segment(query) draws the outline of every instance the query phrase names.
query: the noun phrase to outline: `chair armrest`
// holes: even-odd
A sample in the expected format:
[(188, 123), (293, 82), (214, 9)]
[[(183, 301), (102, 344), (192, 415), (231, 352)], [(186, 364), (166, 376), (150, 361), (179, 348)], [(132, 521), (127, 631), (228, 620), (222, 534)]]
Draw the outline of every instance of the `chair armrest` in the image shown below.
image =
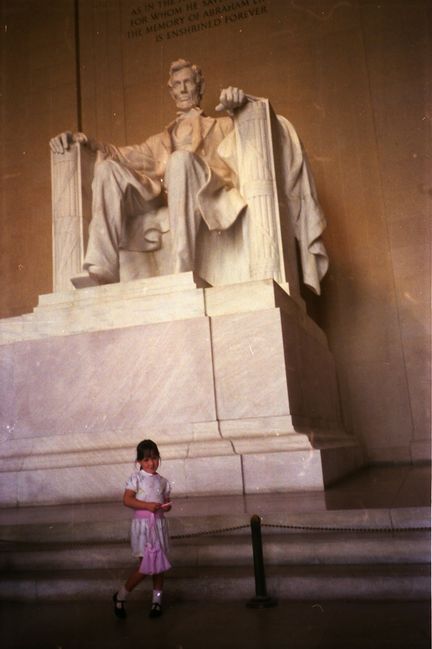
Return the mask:
[(246, 200), (248, 205), (245, 223), (245, 239), (249, 256), (249, 269), (251, 279), (260, 279), (273, 278), (281, 284), (288, 284), (290, 294), (299, 294), (299, 286), (294, 237), (289, 218), (281, 206), (285, 201), (280, 201), (277, 182), (278, 174), (290, 171), (277, 168), (280, 158), (278, 151), (278, 142), (274, 139), (277, 132), (277, 118), (268, 100), (250, 97), (244, 107), (237, 111), (234, 118), (240, 191)]
[(96, 156), (85, 146), (75, 143), (63, 154), (55, 154), (51, 152), (52, 213), (53, 286), (53, 292), (72, 290), (71, 278), (81, 272), (88, 235), (88, 227), (91, 217), (91, 186)]

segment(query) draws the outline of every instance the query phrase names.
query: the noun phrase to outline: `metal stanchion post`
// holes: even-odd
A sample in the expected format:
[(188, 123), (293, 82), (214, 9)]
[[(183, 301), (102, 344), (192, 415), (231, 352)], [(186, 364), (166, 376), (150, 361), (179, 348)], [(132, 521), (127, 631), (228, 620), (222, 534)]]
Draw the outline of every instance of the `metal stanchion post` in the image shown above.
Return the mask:
[(254, 608), (262, 608), (273, 607), (277, 605), (277, 600), (267, 595), (265, 575), (263, 556), (261, 530), (261, 518), (257, 515), (253, 515), (250, 522), (251, 528), (255, 581), (255, 596), (246, 603), (247, 607)]

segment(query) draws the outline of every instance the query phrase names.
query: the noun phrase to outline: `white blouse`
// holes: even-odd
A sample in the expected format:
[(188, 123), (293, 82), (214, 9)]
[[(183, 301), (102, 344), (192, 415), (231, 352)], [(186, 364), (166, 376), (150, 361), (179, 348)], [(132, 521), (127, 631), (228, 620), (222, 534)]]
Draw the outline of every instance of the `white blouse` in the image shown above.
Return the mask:
[(170, 492), (170, 486), (168, 480), (158, 474), (151, 474), (141, 469), (135, 471), (129, 478), (126, 483), (126, 489), (134, 491), (138, 500), (146, 502), (155, 502), (162, 503), (169, 498)]

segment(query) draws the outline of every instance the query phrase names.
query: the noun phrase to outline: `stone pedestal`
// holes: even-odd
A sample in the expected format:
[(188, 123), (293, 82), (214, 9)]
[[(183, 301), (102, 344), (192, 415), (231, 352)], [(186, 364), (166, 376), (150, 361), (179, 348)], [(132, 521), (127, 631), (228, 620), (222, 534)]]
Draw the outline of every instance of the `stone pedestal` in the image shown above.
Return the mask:
[(158, 444), (163, 458), (161, 473), (171, 481), (176, 495), (230, 494), (321, 489), (359, 464), (361, 458), (355, 441), (344, 433), (341, 423), (335, 372), (324, 334), (293, 299), (274, 280), (259, 280), (224, 287), (196, 289), (190, 272), (175, 276), (161, 277), (41, 296), (33, 315), (0, 321), (1, 400), (5, 407), (1, 416), (1, 459), (0, 489), (2, 505), (111, 500), (119, 497), (124, 481), (134, 466), (134, 448), (141, 438), (153, 438)]

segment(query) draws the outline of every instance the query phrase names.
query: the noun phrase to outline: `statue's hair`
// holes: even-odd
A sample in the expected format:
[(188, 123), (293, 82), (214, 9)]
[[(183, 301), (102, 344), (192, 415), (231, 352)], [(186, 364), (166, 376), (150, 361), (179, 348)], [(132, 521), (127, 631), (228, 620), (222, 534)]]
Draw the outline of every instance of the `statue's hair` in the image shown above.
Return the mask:
[(193, 72), (195, 81), (199, 89), (200, 98), (202, 98), (204, 91), (205, 83), (201, 68), (187, 60), (181, 58), (171, 63), (169, 70), (169, 74), (168, 87), (172, 89), (172, 78), (173, 74), (185, 68), (190, 68)]

